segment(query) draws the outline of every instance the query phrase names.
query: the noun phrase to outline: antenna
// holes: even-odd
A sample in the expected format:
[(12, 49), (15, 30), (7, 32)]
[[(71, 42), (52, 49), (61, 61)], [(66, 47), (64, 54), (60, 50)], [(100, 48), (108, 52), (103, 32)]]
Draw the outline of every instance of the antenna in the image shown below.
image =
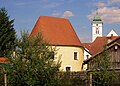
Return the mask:
[(98, 8), (96, 8), (96, 15), (98, 15)]

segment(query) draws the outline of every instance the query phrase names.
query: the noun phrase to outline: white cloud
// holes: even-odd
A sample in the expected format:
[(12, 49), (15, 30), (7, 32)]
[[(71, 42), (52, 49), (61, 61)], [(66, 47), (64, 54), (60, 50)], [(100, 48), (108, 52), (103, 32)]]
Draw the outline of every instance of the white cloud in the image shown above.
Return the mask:
[(49, 3), (45, 4), (44, 8), (54, 8), (61, 5), (61, 3), (60, 3), (52, 2), (54, 3)]
[(97, 5), (95, 6), (102, 7), (106, 6), (106, 4), (102, 2), (99, 2), (95, 4)]
[(56, 11), (57, 10), (53, 11), (52, 16), (56, 17), (60, 17), (61, 15), (61, 13)]
[(90, 36), (84, 35), (85, 36), (82, 35), (78, 37), (80, 38), (78, 39), (80, 39), (82, 43), (85, 43), (90, 42), (91, 38)]
[(63, 17), (66, 18), (74, 16), (73, 12), (69, 11), (65, 11), (63, 14)]
[(97, 1), (96, 6), (101, 7), (110, 6), (115, 5), (119, 4), (118, 5), (120, 4), (120, 0), (109, 0), (106, 2), (98, 2)]
[(55, 10), (54, 10), (52, 14), (52, 16), (57, 17), (61, 17), (68, 18), (74, 16), (73, 12), (71, 11), (66, 11), (62, 13), (63, 12), (59, 12)]
[(113, 4), (116, 3), (120, 3), (120, 0), (109, 0), (109, 3)]
[(24, 6), (33, 4), (34, 1), (24, 2), (20, 1), (18, 2), (14, 2), (14, 5), (19, 6)]
[[(114, 7), (108, 8), (109, 7), (105, 7), (98, 9), (98, 12), (102, 18), (104, 23), (113, 23), (120, 22), (120, 9), (118, 7)], [(89, 15), (87, 16), (91, 21), (95, 15), (96, 11), (94, 11)]]
[(51, 15), (58, 17), (59, 15), (60, 17), (60, 13), (56, 12)]
[(116, 5), (118, 4), (119, 5), (120, 4), (120, 0), (109, 0), (105, 3), (103, 3), (107, 6)]

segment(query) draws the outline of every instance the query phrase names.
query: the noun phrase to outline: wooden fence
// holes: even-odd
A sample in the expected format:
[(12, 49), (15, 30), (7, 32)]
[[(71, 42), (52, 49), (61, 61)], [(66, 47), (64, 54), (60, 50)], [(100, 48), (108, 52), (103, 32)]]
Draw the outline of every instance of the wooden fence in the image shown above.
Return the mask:
[[(84, 86), (88, 86), (88, 79), (87, 72), (60, 72), (59, 71), (58, 76), (61, 80), (61, 81), (63, 84), (63, 86)], [(69, 85), (69, 84), (70, 84), (71, 85)]]
[[(92, 86), (92, 84), (90, 85), (90, 81), (89, 77), (90, 75), (89, 76), (90, 71), (89, 73), (85, 72), (59, 72), (57, 75), (60, 80), (61, 80), (62, 86), (88, 86)], [(118, 75), (116, 76), (118, 76), (116, 80), (115, 81), (111, 81), (111, 82), (110, 86), (120, 86), (120, 71), (116, 72)], [(0, 86), (4, 86), (5, 85), (4, 82), (4, 75), (2, 74), (0, 74)]]
[[(62, 86), (88, 86), (87, 83), (88, 79), (87, 78), (86, 72), (59, 72), (57, 75), (60, 80), (62, 84)], [(2, 74), (0, 74), (0, 86), (4, 86), (5, 85), (4, 80), (4, 75)], [(8, 85), (13, 86), (9, 83), (6, 84), (10, 84)]]

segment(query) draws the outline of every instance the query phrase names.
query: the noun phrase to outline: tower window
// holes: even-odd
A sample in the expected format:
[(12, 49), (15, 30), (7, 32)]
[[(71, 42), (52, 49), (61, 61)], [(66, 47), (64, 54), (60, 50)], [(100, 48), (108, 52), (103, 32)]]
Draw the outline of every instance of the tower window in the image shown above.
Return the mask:
[(98, 26), (98, 24), (95, 25)]
[(96, 28), (96, 34), (99, 34), (99, 30), (100, 29)]

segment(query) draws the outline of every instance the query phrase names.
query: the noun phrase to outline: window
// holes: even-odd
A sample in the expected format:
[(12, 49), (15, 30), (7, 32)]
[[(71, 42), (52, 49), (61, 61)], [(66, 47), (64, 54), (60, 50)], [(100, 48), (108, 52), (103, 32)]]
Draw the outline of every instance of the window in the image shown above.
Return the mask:
[(71, 69), (71, 67), (66, 67), (66, 71), (69, 72)]
[(89, 58), (89, 55), (86, 55), (87, 59)]
[(54, 52), (50, 52), (49, 55), (50, 58), (53, 59), (54, 59)]
[(74, 52), (74, 60), (78, 60), (78, 52)]
[(100, 29), (96, 28), (96, 34), (99, 34), (99, 30)]

